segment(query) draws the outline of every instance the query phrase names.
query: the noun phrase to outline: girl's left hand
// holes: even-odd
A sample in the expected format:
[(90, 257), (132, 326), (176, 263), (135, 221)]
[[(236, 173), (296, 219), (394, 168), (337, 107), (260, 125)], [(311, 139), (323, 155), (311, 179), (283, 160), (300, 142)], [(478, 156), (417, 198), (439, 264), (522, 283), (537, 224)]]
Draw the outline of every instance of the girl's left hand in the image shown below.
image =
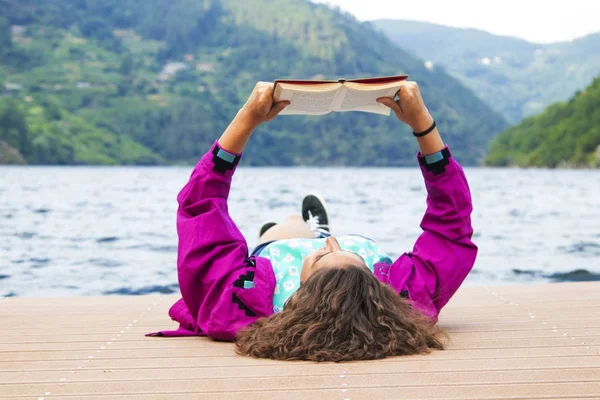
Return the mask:
[(251, 125), (257, 126), (264, 122), (269, 121), (276, 117), (290, 102), (288, 101), (281, 101), (277, 103), (273, 103), (273, 94), (274, 84), (271, 82), (258, 82), (255, 86), (247, 101), (240, 111)]

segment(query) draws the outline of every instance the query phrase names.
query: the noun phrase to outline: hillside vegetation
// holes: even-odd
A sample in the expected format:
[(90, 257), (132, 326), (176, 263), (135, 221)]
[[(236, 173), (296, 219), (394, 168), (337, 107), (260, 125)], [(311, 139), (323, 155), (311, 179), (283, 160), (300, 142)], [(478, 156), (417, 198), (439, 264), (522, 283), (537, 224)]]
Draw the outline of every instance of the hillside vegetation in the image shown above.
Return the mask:
[(555, 102), (568, 100), (577, 90), (581, 90), (588, 86), (596, 76), (600, 75), (600, 33), (594, 34), (568, 42), (549, 44), (535, 44), (516, 38), (499, 36), (475, 29), (462, 29), (421, 22), (396, 20), (373, 21), (374, 26), (386, 33), (395, 43), (431, 64), (433, 70), (446, 70), (475, 92), (489, 105), (513, 123), (519, 122), (523, 118), (540, 112)]
[[(357, 22), (352, 16), (302, 0), (279, 0), (275, 8), (272, 1), (214, 0), (7, 0), (0, 2), (0, 149), (0, 162), (22, 159), (31, 164), (153, 164), (194, 162), (222, 132), (257, 82), (285, 78), (328, 78), (374, 76), (407, 73), (421, 84), (424, 96), (444, 136), (462, 162), (472, 165), (482, 160), (491, 137), (506, 127), (506, 121), (455, 79), (443, 72), (426, 70), (421, 61), (401, 49), (369, 25)], [(244, 162), (256, 165), (413, 165), (416, 142), (395, 118), (360, 113), (334, 114), (323, 117), (281, 117), (259, 129), (250, 142)]]
[(519, 124), (510, 128), (499, 135), (491, 142), (489, 154), (486, 161), (487, 165), (500, 166), (516, 165), (521, 166), (579, 166), (600, 167), (600, 76), (585, 90), (578, 92), (567, 102), (554, 104), (539, 115), (528, 118)]

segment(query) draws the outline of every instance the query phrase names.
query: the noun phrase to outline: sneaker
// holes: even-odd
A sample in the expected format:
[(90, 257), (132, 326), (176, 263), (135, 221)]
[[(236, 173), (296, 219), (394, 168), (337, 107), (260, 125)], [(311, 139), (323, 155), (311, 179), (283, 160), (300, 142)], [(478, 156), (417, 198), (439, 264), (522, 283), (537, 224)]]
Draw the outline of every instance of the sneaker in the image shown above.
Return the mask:
[(263, 236), (268, 230), (277, 224), (276, 222), (268, 221), (264, 223), (263, 223), (259, 231), (259, 238)]
[(312, 193), (305, 196), (302, 202), (302, 216), (304, 220), (309, 226), (312, 231), (317, 234), (324, 233), (330, 233), (328, 215), (324, 200), (317, 194)]

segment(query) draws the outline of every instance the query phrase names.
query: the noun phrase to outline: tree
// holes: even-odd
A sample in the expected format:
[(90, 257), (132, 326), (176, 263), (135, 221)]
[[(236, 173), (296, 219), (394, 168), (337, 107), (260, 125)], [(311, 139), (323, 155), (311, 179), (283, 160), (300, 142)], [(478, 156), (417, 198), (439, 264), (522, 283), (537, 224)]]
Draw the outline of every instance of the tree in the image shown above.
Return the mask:
[(210, 30), (217, 20), (216, 15), (219, 11), (217, 4), (214, 0), (179, 0), (172, 5), (165, 17), (166, 34), (165, 39), (168, 45), (165, 56), (169, 56), (195, 50), (198, 46), (202, 44), (204, 37), (204, 33)]
[(119, 70), (120, 74), (124, 76), (128, 76), (132, 74), (131, 73), (133, 69), (133, 59), (131, 55), (132, 54), (127, 54), (123, 59), (120, 66)]
[(8, 21), (5, 17), (0, 16), (0, 56), (8, 49), (12, 48), (12, 38), (10, 25)]
[(0, 138), (13, 147), (17, 148), (23, 156), (27, 157), (31, 151), (31, 144), (29, 140), (29, 133), (24, 113), (19, 108), (15, 102), (11, 100), (7, 104), (0, 112)]

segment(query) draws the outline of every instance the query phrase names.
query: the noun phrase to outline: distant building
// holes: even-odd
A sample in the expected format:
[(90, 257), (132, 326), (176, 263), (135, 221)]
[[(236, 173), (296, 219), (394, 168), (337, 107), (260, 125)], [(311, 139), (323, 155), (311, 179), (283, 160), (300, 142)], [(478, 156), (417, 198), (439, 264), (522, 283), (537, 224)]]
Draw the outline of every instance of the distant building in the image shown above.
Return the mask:
[(19, 91), (23, 90), (23, 86), (20, 84), (16, 83), (6, 82), (5, 85), (6, 90), (13, 91)]
[(159, 81), (165, 81), (176, 75), (177, 72), (190, 68), (184, 63), (180, 62), (170, 62), (165, 65), (159, 75), (158, 78)]
[(199, 63), (198, 65), (197, 63), (196, 69), (201, 72), (204, 72), (211, 73), (216, 71), (214, 64), (210, 63)]
[(25, 26), (17, 25), (12, 25), (11, 28), (11, 35), (14, 36), (23, 36), (25, 32), (26, 28)]

